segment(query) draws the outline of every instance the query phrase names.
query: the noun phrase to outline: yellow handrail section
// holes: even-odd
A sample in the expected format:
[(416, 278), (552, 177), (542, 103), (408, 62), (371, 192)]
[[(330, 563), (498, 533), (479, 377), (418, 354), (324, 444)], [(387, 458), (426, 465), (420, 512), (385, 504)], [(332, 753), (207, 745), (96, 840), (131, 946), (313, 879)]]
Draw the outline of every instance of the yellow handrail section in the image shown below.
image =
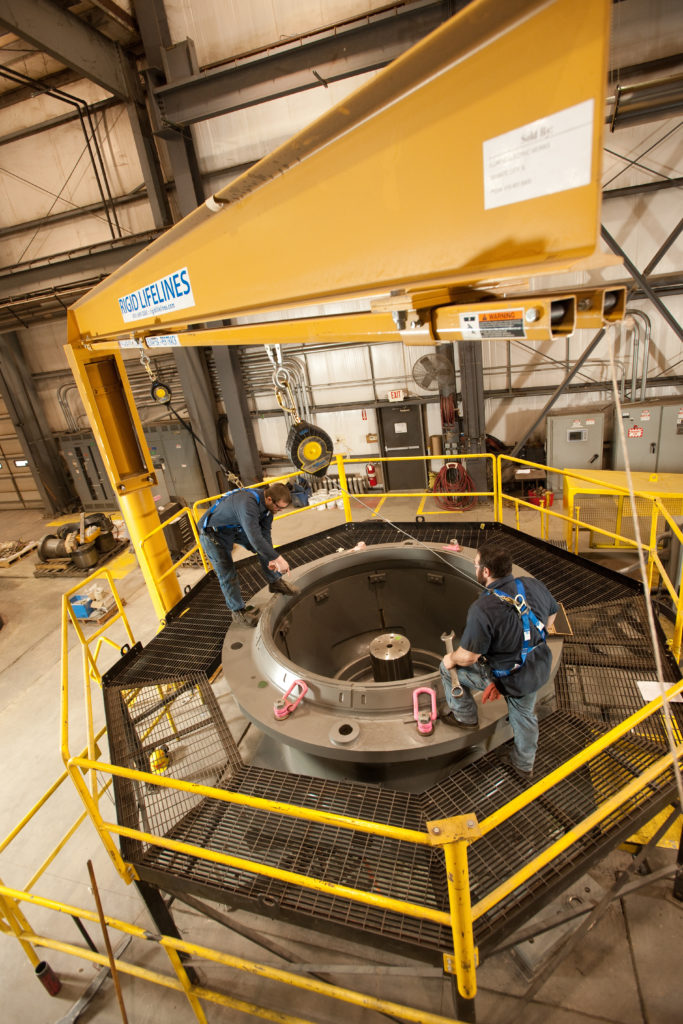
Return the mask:
[[(179, 959), (171, 954), (186, 954), (267, 979), (283, 983), (298, 989), (325, 996), (370, 1010), (394, 1015), (417, 1024), (461, 1024), (457, 1019), (381, 999), (212, 949), (173, 937), (151, 933), (147, 930), (105, 914), (106, 926), (148, 943), (158, 944), (166, 951), (173, 964), (178, 966), (176, 978), (117, 959), (115, 963), (118, 971), (186, 994), (198, 1021), (205, 1024), (206, 1018), (197, 1000), (204, 1000), (264, 1019), (275, 1020), (284, 1024), (311, 1024), (301, 1018), (284, 1013), (271, 1011), (199, 985), (191, 985)], [(28, 903), (97, 923), (99, 919), (96, 913), (83, 908), (46, 899), (0, 885), (0, 899)], [(106, 967), (110, 965), (107, 957), (75, 945), (48, 938), (27, 928), (21, 935), (21, 941), (64, 952)]]
[[(681, 743), (618, 791), (603, 798), (594, 811), (471, 907), (467, 847), (507, 821), (655, 714), (683, 690), (683, 679), (639, 710), (480, 823), (474, 813), (428, 823), (425, 831), (404, 829), (354, 817), (316, 810), (111, 764), (101, 758), (98, 744), (106, 730), (95, 731), (90, 684), (103, 682), (97, 660), (103, 643), (118, 646), (106, 633), (119, 620), (130, 643), (135, 641), (110, 573), (103, 568), (63, 596), (60, 748), (66, 769), (0, 844), (0, 855), (8, 849), (69, 776), (86, 810), (70, 826), (22, 890), (0, 884), (0, 931), (14, 935), (34, 967), (38, 962), (35, 946), (58, 950), (107, 966), (107, 957), (34, 931), (22, 913), (22, 902), (96, 921), (95, 912), (32, 894), (31, 889), (75, 833), (85, 817), (89, 817), (117, 872), (127, 884), (136, 878), (134, 869), (122, 856), (114, 837), (123, 836), (203, 860), (451, 928), (452, 952), (444, 955), (445, 971), (456, 974), (459, 995), (472, 1000), (477, 992), (473, 924), (589, 831), (649, 788), (683, 753)], [(309, 822), (433, 848), (442, 847), (449, 899), (448, 911), (333, 882), (117, 824), (104, 818), (100, 798), (116, 777)], [(169, 957), (175, 977), (117, 960), (119, 971), (185, 993), (196, 1020), (205, 1021), (202, 1000), (266, 1017), (270, 1012), (190, 982), (178, 954), (184, 953), (410, 1020), (439, 1023), (446, 1018), (262, 965), (168, 936), (158, 936), (112, 917), (106, 923), (123, 933), (160, 944)], [(507, 506), (512, 505), (518, 527), (522, 510), (530, 510), (544, 517), (557, 517), (577, 531), (584, 528), (610, 534), (593, 525), (505, 493), (501, 482), (506, 461), (536, 468), (537, 464), (505, 457), (478, 456), (491, 460), (492, 490), (476, 495), (492, 499), (495, 519), (502, 522)], [(85, 730), (88, 741), (79, 754), (70, 754), (69, 656), (68, 625), (72, 623), (83, 652)], [(86, 637), (69, 599), (74, 593), (95, 580), (105, 580), (113, 594), (117, 612), (105, 626)], [(657, 554), (656, 523), (662, 518), (682, 543), (681, 531), (659, 498), (653, 498), (649, 543), (644, 546), (650, 564), (657, 570), (677, 608), (676, 630), (680, 649), (681, 598)], [(348, 492), (346, 466), (367, 460), (336, 457), (346, 521), (352, 521), (351, 496)], [(210, 497), (180, 511), (174, 520), (185, 514), (193, 529), (196, 550), (201, 550), (196, 525)], [(421, 501), (420, 510), (434, 492), (410, 492), (410, 497)], [(437, 457), (443, 462), (468, 461), (470, 457)], [(324, 502), (283, 513), (293, 516)], [(178, 569), (193, 552), (187, 552), (173, 567)], [(136, 690), (125, 695), (130, 704), (136, 700)], [(278, 1020), (300, 1020), (279, 1013)], [(390, 491), (384, 499), (400, 496)]]

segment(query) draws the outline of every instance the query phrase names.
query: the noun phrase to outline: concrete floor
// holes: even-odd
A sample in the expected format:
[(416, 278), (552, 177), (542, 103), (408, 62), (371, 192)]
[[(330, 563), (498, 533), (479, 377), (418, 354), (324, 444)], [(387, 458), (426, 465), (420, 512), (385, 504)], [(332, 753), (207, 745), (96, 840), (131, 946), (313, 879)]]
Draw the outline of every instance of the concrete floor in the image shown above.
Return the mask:
[[(552, 961), (559, 941), (573, 938), (576, 926), (564, 926), (491, 956), (478, 970), (477, 1019), (483, 1024), (541, 1024), (677, 1024), (681, 1020), (680, 951), (683, 941), (683, 905), (673, 899), (671, 877), (634, 876), (644, 886), (610, 903), (605, 913), (565, 959)], [(0, 835), (5, 836), (62, 771), (59, 743), (60, 629), (62, 593), (79, 583), (75, 579), (34, 579), (35, 556), (31, 555), (0, 571), (0, 645), (3, 667), (0, 679), (0, 774), (3, 796), (0, 808)], [(357, 947), (351, 940), (337, 940), (238, 911), (227, 912), (228, 921), (250, 930), (251, 940), (177, 904), (174, 913), (182, 938), (282, 968), (315, 970), (334, 984), (455, 1018), (450, 979), (398, 955)], [(32, 888), (40, 896), (95, 910), (86, 863), (92, 861), (105, 913), (144, 927), (151, 925), (136, 890), (121, 881), (91, 824), (86, 821)], [(98, 972), (91, 964), (60, 952), (46, 950), (45, 957), (63, 981), (60, 995), (51, 998), (35, 978), (22, 949), (11, 936), (0, 936), (0, 988), (3, 1020), (11, 1024), (51, 1024), (65, 1018)], [(245, 1003), (271, 1007), (276, 1020), (371, 1022), (392, 1019), (367, 1008), (340, 1003), (297, 989), (280, 987), (249, 974), (201, 962), (201, 982)], [(68, 780), (0, 857), (0, 877), (6, 885), (22, 888), (83, 808)], [(137, 1024), (195, 1021), (185, 995), (123, 975), (120, 983), (129, 1022)], [(156, 617), (134, 559), (129, 555), (118, 558), (114, 571), (136, 639), (146, 644), (157, 629)], [(615, 851), (539, 917), (546, 921), (601, 897), (632, 861), (629, 852)], [(79, 752), (85, 743), (80, 647), (69, 626), (70, 751)], [(343, 512), (333, 509), (298, 515), (275, 524), (275, 539), (281, 543), (342, 523)], [(39, 512), (0, 513), (0, 541), (37, 540), (51, 529)], [(83, 946), (83, 942), (71, 917), (24, 905), (25, 914), (34, 930)], [(122, 1019), (111, 980), (107, 980), (78, 1021), (105, 1024)], [(135, 939), (121, 959), (173, 976), (166, 955), (152, 942)], [(222, 678), (214, 686), (235, 736), (240, 736), (244, 725)], [(382, 515), (400, 522), (414, 520), (417, 501), (396, 498), (383, 506)], [(258, 1020), (254, 1013), (203, 1003), (209, 1022)], [(675, 868), (675, 850), (656, 849), (648, 859), (652, 871)], [(527, 1004), (524, 997), (534, 971), (547, 968), (549, 976)], [(118, 651), (104, 646), (99, 664), (102, 671), (118, 657)], [(532, 533), (538, 528), (534, 513), (523, 513), (522, 525)], [(99, 950), (104, 948), (99, 927), (86, 925)], [(103, 724), (101, 699), (94, 693), (95, 724)], [(181, 584), (194, 583), (199, 570), (182, 571)], [(492, 519), (491, 508), (483, 508), (467, 517)], [(116, 951), (122, 936), (112, 930), (112, 943)], [(360, 509), (356, 518), (368, 518), (371, 509)], [(288, 951), (290, 964), (272, 950)], [(253, 939), (276, 944), (270, 951)]]

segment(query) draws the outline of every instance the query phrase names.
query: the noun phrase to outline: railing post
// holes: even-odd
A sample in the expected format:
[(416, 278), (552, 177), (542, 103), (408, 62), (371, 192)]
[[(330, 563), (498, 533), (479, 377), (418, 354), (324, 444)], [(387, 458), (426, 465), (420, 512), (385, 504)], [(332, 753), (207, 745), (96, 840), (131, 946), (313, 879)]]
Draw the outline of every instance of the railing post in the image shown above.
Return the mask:
[(467, 845), (482, 835), (475, 814), (470, 814), (428, 822), (427, 827), (431, 843), (435, 846), (443, 846), (445, 859), (454, 955), (444, 953), (444, 972), (456, 975), (456, 1012), (459, 1020), (466, 1022), (476, 1022), (475, 1007), (477, 952), (474, 942), (467, 853)]
[(648, 588), (652, 590), (655, 565), (653, 555), (657, 550), (657, 538), (659, 513), (658, 502), (656, 498), (651, 501), (651, 517), (648, 556), (647, 572)]
[(32, 930), (17, 902), (2, 895), (0, 899), (0, 919), (4, 918), (7, 928), (13, 932), (32, 966), (36, 968), (40, 962), (40, 958), (31, 944), (22, 936), (22, 932), (30, 933)]
[(339, 477), (340, 489), (341, 490), (346, 522), (348, 523), (352, 522), (352, 514), (351, 507), (348, 495), (348, 484), (345, 472), (344, 461), (344, 456), (338, 453), (335, 458)]

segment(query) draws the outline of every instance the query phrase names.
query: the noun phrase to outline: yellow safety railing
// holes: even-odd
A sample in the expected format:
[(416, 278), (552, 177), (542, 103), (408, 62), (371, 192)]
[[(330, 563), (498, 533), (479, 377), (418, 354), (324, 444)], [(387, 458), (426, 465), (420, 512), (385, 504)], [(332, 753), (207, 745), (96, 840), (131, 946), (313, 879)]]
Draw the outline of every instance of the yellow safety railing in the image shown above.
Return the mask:
[[(481, 491), (443, 491), (425, 490), (368, 492), (361, 495), (349, 491), (346, 467), (357, 464), (367, 465), (367, 458), (353, 458), (340, 455), (335, 455), (334, 462), (339, 478), (339, 488), (346, 522), (353, 522), (353, 499), (362, 509), (365, 515), (369, 510), (363, 499), (379, 497), (379, 503), (370, 513), (377, 516), (385, 502), (390, 499), (409, 498), (420, 501), (415, 515), (458, 515), (461, 511), (456, 508), (445, 509), (430, 507), (427, 503), (431, 501), (437, 504), (440, 499), (462, 500), (483, 498), (492, 499), (494, 511), (498, 505), (496, 457), (487, 453), (462, 456), (428, 455), (405, 457), (373, 457), (372, 464), (403, 462), (422, 462), (461, 463), (473, 460), (483, 460), (490, 468), (493, 489)], [(141, 541), (140, 553), (147, 566), (146, 578), (153, 580), (159, 604), (162, 604), (160, 585), (168, 576), (174, 573), (197, 552), (200, 556), (205, 572), (210, 571), (210, 566), (199, 540), (198, 525), (203, 513), (223, 495), (218, 494), (195, 501), (191, 508), (184, 507), (147, 534)], [(160, 575), (155, 576), (146, 552), (154, 538), (167, 527), (183, 518), (187, 519), (194, 537), (194, 544), (186, 551)], [(327, 495), (316, 502), (314, 494), (307, 505), (281, 512), (275, 519), (282, 519), (301, 514), (329, 505), (331, 498)], [(263, 488), (277, 482), (283, 482), (301, 475), (300, 469), (268, 478), (256, 484), (250, 484), (249, 488)]]
[[(61, 750), (66, 769), (117, 872), (129, 884), (136, 876), (133, 868), (123, 858), (112, 836), (127, 835), (152, 844), (175, 848), (214, 862), (230, 864), (261, 874), (390, 909), (413, 916), (434, 921), (452, 928), (459, 989), (464, 998), (472, 999), (476, 991), (472, 933), (468, 886), (466, 895), (449, 880), (448, 885), (451, 896), (451, 913), (420, 906), (285, 871), (187, 844), (180, 843), (106, 821), (102, 816), (96, 782), (99, 772), (111, 777), (118, 776), (144, 780), (145, 784), (184, 790), (208, 798), (229, 799), (276, 813), (289, 813), (293, 815), (425, 845), (444, 845), (444, 839), (424, 833), (298, 808), (276, 802), (246, 797), (243, 802), (238, 794), (119, 766), (97, 759), (93, 727), (90, 661), (86, 659), (85, 716), (89, 737), (87, 753), (71, 757), (69, 746), (68, 622), (76, 618), (69, 601), (70, 591), (63, 599), (62, 636), (61, 723)], [(470, 815), (460, 835), (448, 837), (446, 855), (447, 862), (462, 878), (464, 852), (455, 848), (474, 839), (474, 818)], [(30, 945), (31, 930), (17, 909), (8, 904), (2, 908), (10, 926), (35, 965), (35, 954)], [(189, 983), (179, 960), (175, 965), (181, 986), (187, 991)], [(431, 1019), (421, 1011), (409, 1011), (406, 1020)], [(196, 1013), (196, 988), (192, 986), (188, 996)], [(87, 638), (79, 629), (79, 637), (87, 650), (94, 637)], [(120, 614), (123, 607), (111, 582)], [(88, 773), (93, 781), (92, 787), (87, 786), (84, 773)]]
[[(101, 685), (101, 676), (98, 666), (98, 659), (104, 643), (114, 647), (122, 646), (107, 635), (116, 622), (120, 620), (130, 643), (136, 642), (125, 612), (123, 603), (117, 592), (111, 572), (102, 567), (63, 595), (63, 608), (74, 628), (79, 641), (84, 651), (89, 675)], [(107, 584), (117, 610), (94, 632), (86, 636), (80, 624), (84, 621), (75, 614), (71, 598), (86, 589), (100, 580)]]
[[(167, 954), (176, 972), (175, 977), (119, 959), (113, 960), (118, 973), (145, 980), (185, 994), (197, 1020), (202, 1024), (206, 1024), (206, 1017), (200, 1000), (227, 1007), (245, 1014), (286, 1024), (311, 1024), (307, 1020), (280, 1011), (276, 1012), (203, 986), (190, 984), (179, 954), (184, 954), (309, 992), (420, 1024), (462, 1024), (457, 1018), (418, 1009), (252, 961), (174, 937), (152, 933), (148, 930), (105, 914), (105, 925), (144, 942), (160, 946)], [(66, 953), (109, 968), (109, 957), (38, 933), (26, 926), (18, 930), (17, 936), (22, 943), (31, 944)], [(0, 901), (25, 902), (95, 923), (99, 922), (98, 914), (74, 905), (61, 903), (0, 885)]]
[[(542, 507), (517, 496), (505, 493), (503, 485), (503, 474), (505, 465), (517, 465), (550, 472), (562, 477), (585, 482), (595, 489), (595, 479), (586, 476), (577, 470), (563, 470), (501, 454), (497, 459), (497, 488), (498, 502), (496, 510), (496, 521), (503, 522), (506, 502), (514, 508), (516, 529), (521, 529), (520, 510), (524, 509), (536, 513), (540, 519), (542, 538), (549, 539), (551, 520), (564, 523), (570, 548), (574, 554), (578, 554), (579, 531), (584, 529), (615, 541), (622, 547), (637, 551), (639, 543), (634, 539), (581, 520), (579, 506), (574, 507), (574, 515), (548, 507)], [(655, 570), (672, 599), (675, 621), (670, 647), (676, 660), (680, 659), (683, 640), (683, 581), (679, 581), (678, 586), (671, 580), (658, 554), (659, 519), (664, 519), (675, 538), (683, 544), (683, 533), (670, 512), (665, 506), (662, 497), (639, 491), (633, 493), (643, 505), (649, 504), (647, 536), (641, 539), (641, 547), (646, 558), (647, 583), (651, 588)], [(632, 493), (625, 487), (609, 482), (601, 482), (600, 489), (626, 499)]]
[[(661, 708), (664, 702), (661, 697), (652, 701), (489, 818), (479, 827), (474, 813), (427, 824), (427, 835), (420, 832), (247, 795), (92, 760), (82, 756), (69, 758), (69, 770), (93, 770), (163, 788), (190, 793), (197, 796), (317, 823), (421, 845), (443, 846), (446, 860), (450, 910), (446, 912), (263, 864), (243, 858), (105, 821), (95, 807), (91, 806), (93, 821), (108, 849), (115, 848), (111, 836), (119, 835), (199, 859), (275, 879), (283, 882), (450, 927), (453, 935), (453, 963), (461, 996), (470, 1000), (476, 994), (475, 957), (471, 923), (529, 878), (534, 871), (550, 861), (598, 823), (612, 814), (672, 766), (671, 755), (662, 757), (622, 790), (603, 801), (594, 813), (565, 834), (522, 870), (471, 909), (469, 899), (466, 846), (502, 823), (615, 742)], [(683, 680), (666, 692), (667, 701), (683, 690)], [(117, 856), (123, 878), (129, 879), (130, 867)], [(681, 744), (674, 752), (677, 759), (683, 752)]]
[[(98, 577), (107, 580), (114, 595), (117, 613), (107, 626), (121, 619), (131, 643), (133, 636), (109, 572), (101, 570), (63, 596), (62, 628), (61, 749), (66, 770), (0, 845), (1, 855), (69, 776), (86, 809), (62, 837), (22, 891), (0, 885), (0, 930), (15, 935), (34, 967), (37, 962), (36, 945), (60, 950), (106, 965), (105, 957), (32, 931), (19, 905), (26, 902), (96, 921), (92, 912), (33, 895), (29, 892), (88, 815), (117, 870), (126, 883), (135, 877), (134, 869), (123, 858), (113, 837), (119, 835), (321, 892), (450, 927), (454, 952), (445, 955), (446, 970), (456, 975), (460, 994), (465, 999), (474, 999), (476, 983), (473, 923), (586, 833), (645, 790), (683, 754), (683, 743), (650, 765), (640, 776), (601, 802), (595, 811), (471, 908), (466, 847), (513, 816), (661, 709), (665, 701), (658, 697), (479, 824), (474, 813), (428, 823), (426, 833), (269, 800), (114, 765), (100, 759), (98, 742), (105, 730), (94, 731), (90, 683), (94, 680), (102, 684), (97, 662), (101, 644), (108, 641), (102, 628), (86, 638), (68, 598)], [(99, 799), (115, 777), (143, 781), (146, 785), (184, 791), (206, 798), (423, 846), (443, 847), (449, 899), (448, 911), (319, 879), (120, 825), (104, 819)], [(221, 963), (412, 1020), (439, 1023), (446, 1018), (354, 993), (165, 936), (159, 938), (126, 923), (107, 917), (108, 925), (149, 941), (158, 941), (165, 948), (176, 974), (174, 978), (121, 962), (119, 970), (184, 992), (198, 1021), (205, 1021), (200, 999), (238, 1008), (245, 1006), (225, 995), (191, 984), (177, 954), (188, 953)], [(84, 652), (86, 747), (79, 755), (71, 756), (69, 743), (68, 623), (72, 621)], [(504, 500), (548, 514), (552, 511), (503, 494), (500, 458), (495, 460), (493, 492), (496, 518), (502, 518)], [(677, 595), (654, 550), (651, 555), (673, 599)], [(683, 535), (660, 502), (657, 510), (683, 542)], [(338, 457), (341, 491), (348, 499), (343, 470), (349, 460)], [(666, 691), (666, 702), (683, 690), (683, 680)], [(97, 786), (98, 773), (109, 777), (102, 787)], [(263, 1016), (259, 1007), (246, 1011)]]

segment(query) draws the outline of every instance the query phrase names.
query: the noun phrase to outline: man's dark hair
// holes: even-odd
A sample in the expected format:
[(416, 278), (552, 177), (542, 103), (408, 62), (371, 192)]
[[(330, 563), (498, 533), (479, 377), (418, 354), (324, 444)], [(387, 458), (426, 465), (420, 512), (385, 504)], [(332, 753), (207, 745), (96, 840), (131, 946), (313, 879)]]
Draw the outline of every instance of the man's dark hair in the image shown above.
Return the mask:
[(264, 495), (271, 498), (276, 503), (284, 503), (291, 504), (292, 496), (290, 491), (286, 484), (279, 482), (267, 486), (264, 490)]
[(512, 558), (507, 549), (498, 542), (494, 541), (488, 541), (480, 545), (477, 550), (481, 566), (487, 568), (494, 580), (511, 574), (512, 570)]

